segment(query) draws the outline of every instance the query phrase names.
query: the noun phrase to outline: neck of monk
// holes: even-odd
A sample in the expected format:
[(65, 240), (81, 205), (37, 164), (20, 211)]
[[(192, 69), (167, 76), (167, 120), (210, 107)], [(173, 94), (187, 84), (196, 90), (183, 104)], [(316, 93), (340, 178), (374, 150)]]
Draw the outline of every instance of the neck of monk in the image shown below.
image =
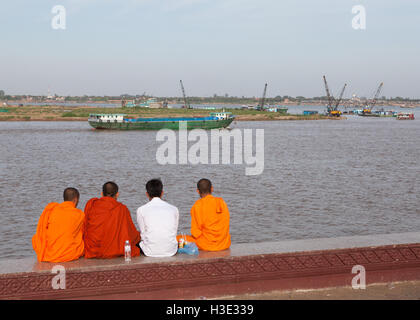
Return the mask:
[(203, 198), (209, 195), (211, 195), (211, 193), (206, 193), (204, 194), (200, 194), (200, 197)]

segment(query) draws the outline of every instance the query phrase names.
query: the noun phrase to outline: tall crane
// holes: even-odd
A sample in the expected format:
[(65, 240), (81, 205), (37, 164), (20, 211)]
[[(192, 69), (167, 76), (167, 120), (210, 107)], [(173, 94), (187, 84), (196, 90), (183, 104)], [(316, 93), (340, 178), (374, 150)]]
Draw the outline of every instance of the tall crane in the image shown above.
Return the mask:
[(336, 100), (336, 102), (334, 110), (337, 110), (340, 103), (342, 99), (347, 83), (346, 85), (345, 83), (341, 92), (338, 100)]
[(327, 111), (329, 114), (332, 109), (332, 97), (331, 97), (327, 82), (325, 75), (323, 77), (325, 88), (327, 94), (328, 102), (327, 109)]
[(265, 101), (266, 97), (267, 83), (265, 83), (263, 94), (261, 101), (260, 108), (262, 110), (264, 110)]
[[(337, 110), (346, 86), (346, 83), (344, 86), (340, 94), (340, 96), (338, 100), (335, 100), (335, 99), (330, 93), (329, 89), (325, 75), (323, 77), (325, 88), (327, 95), (328, 101), (327, 110), (327, 114), (330, 116), (335, 116), (339, 117), (341, 115), (341, 111)], [(336, 104), (333, 106), (334, 101), (336, 101)]]
[(183, 95), (184, 101), (184, 107), (189, 109), (191, 108), (188, 102), (185, 92), (182, 80), (180, 80), (180, 83)]
[(371, 106), (373, 107), (375, 105), (380, 93), (383, 86), (383, 82), (381, 82), (378, 88), (377, 89), (377, 90), (372, 101), (371, 102)]
[(369, 101), (366, 107), (363, 111), (363, 113), (371, 113), (372, 109), (375, 105), (380, 93), (383, 86), (383, 82), (381, 82), (376, 91), (374, 95), (372, 100), (371, 100), (369, 104)]

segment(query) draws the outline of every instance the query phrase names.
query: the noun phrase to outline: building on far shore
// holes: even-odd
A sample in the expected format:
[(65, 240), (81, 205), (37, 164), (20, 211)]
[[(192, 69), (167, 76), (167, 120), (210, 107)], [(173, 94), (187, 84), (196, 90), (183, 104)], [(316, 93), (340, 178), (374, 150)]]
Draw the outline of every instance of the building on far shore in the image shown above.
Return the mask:
[(153, 109), (160, 108), (167, 108), (167, 103), (165, 102), (160, 102), (155, 98), (150, 98), (145, 101), (141, 102), (135, 99), (128, 101), (124, 99), (121, 102), (121, 106), (124, 107), (130, 108), (131, 107), (136, 107), (155, 108)]

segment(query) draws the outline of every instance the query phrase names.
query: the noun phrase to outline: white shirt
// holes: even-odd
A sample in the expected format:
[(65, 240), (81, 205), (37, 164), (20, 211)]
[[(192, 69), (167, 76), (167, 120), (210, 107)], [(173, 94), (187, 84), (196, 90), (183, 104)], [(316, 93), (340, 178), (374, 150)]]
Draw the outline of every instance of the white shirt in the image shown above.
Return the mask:
[(146, 256), (157, 257), (163, 257), (172, 256), (177, 253), (178, 245), (176, 237), (178, 229), (179, 213), (178, 208), (162, 200), (158, 197), (154, 197), (151, 201), (137, 209), (137, 220), (140, 230), (141, 238), (140, 247)]

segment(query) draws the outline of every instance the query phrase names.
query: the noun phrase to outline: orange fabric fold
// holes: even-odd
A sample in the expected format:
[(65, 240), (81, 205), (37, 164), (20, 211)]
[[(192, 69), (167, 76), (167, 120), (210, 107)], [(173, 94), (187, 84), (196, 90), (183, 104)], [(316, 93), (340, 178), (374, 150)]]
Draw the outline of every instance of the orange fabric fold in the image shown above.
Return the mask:
[(37, 256), (38, 261), (55, 262), (64, 262), (77, 259), (83, 255), (84, 251), (83, 233), (84, 215), (83, 211), (76, 208), (72, 202), (66, 201), (60, 204), (56, 203), (51, 203), (46, 206), (38, 222), (36, 234), (32, 238), (32, 244)]
[(224, 250), (230, 247), (231, 243), (231, 239), (229, 231), (229, 223), (230, 217), (228, 208), (225, 202), (222, 198), (215, 197), (211, 195), (208, 195), (198, 200), (197, 200), (191, 209), (191, 233), (192, 239), (188, 237), (186, 241), (194, 241), (199, 249), (209, 251), (217, 251)]
[(100, 198), (94, 198), (88, 201), (85, 207), (85, 211), (86, 219), (84, 236), (85, 248), (85, 258), (111, 258), (124, 255), (124, 249), (125, 241), (129, 240), (131, 247), (131, 255), (134, 257), (140, 255), (140, 249), (136, 246), (140, 241), (140, 234), (133, 222), (128, 208), (124, 205), (111, 197), (104, 197)]

